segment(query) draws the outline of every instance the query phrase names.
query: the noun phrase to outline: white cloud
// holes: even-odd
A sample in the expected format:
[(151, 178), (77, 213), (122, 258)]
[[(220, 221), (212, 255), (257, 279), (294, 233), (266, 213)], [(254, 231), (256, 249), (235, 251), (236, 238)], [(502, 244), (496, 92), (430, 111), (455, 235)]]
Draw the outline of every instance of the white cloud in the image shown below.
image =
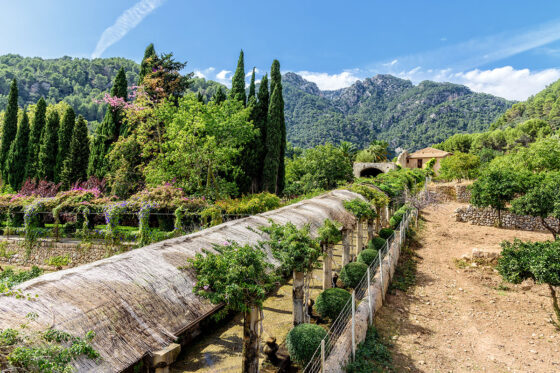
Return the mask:
[(431, 80), (441, 82), (451, 82), (466, 85), (474, 91), (487, 93), (513, 100), (525, 100), (532, 95), (536, 94), (547, 86), (560, 78), (560, 69), (549, 69), (538, 71), (532, 71), (528, 69), (516, 69), (511, 66), (504, 66), (502, 67), (485, 70), (475, 69), (462, 72), (455, 72), (451, 69), (431, 69), (427, 70), (417, 67), (408, 71), (401, 72), (396, 74), (398, 77), (409, 79), (415, 83), (425, 80)]
[(361, 78), (355, 75), (355, 71), (345, 71), (339, 74), (332, 74), (316, 72), (300, 71), (296, 73), (301, 76), (306, 80), (316, 83), (320, 90), (334, 90), (350, 86), (352, 84)]
[[(246, 75), (245, 77), (247, 78), (251, 77), (252, 73), (252, 68)], [(255, 72), (256, 74), (260, 73), (260, 70), (257, 68), (255, 68)]]
[(393, 66), (398, 63), (398, 59), (395, 59), (390, 62), (381, 64), (384, 66), (389, 66), (387, 67)]
[(224, 84), (229, 87), (231, 85), (232, 71), (226, 70), (222, 70), (215, 75), (215, 79), (220, 83)]
[(214, 71), (215, 71), (215, 69), (214, 67), (210, 67), (202, 70), (196, 69), (194, 71), (194, 76), (197, 77), (207, 79), (208, 75)]
[(113, 25), (105, 29), (97, 43), (96, 47), (91, 56), (93, 58), (99, 58), (107, 48), (120, 40), (131, 30), (135, 27), (147, 16), (157, 8), (163, 4), (166, 0), (141, 0), (134, 5), (119, 16)]

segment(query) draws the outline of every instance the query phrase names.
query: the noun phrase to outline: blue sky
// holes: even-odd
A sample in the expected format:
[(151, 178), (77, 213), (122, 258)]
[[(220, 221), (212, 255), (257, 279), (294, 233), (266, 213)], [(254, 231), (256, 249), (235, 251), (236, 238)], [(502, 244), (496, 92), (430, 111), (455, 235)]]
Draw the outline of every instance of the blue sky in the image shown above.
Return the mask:
[(187, 69), (207, 78), (229, 83), (240, 48), (245, 49), (246, 69), (255, 66), (262, 75), (275, 57), (280, 60), (283, 72), (294, 71), (315, 82), (323, 89), (334, 89), (348, 86), (356, 80), (382, 73), (390, 73), (417, 82), (427, 79), (465, 84), (477, 91), (486, 92), (513, 99), (522, 100), (560, 78), (560, 1), (428, 1), (330, 1), (293, 0), (275, 1), (150, 0), (88, 1), (63, 0), (53, 1), (28, 0), (24, 1), (4, 1), (0, 22), (5, 33), (0, 48), (0, 54), (11, 53), (49, 58), (67, 55), (79, 57), (103, 57), (120, 56), (139, 61), (147, 44), (153, 42), (158, 52), (173, 52), (178, 60), (188, 61)]

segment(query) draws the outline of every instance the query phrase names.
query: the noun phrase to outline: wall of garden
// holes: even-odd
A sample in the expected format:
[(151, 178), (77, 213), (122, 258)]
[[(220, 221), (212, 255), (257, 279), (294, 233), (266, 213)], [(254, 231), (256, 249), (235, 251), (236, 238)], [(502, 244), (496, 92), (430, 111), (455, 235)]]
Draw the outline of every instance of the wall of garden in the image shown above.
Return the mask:
[[(498, 226), (498, 211), (491, 208), (478, 208), (471, 206), (456, 209), (454, 213), (456, 221), (461, 222), (468, 222), (474, 225), (485, 226)], [(501, 212), (501, 228), (531, 231), (549, 232), (538, 217), (526, 216), (517, 215), (507, 210)], [(560, 220), (553, 218), (545, 219), (546, 223), (555, 229), (560, 228)]]
[(469, 203), (471, 198), (471, 192), (469, 188), (472, 182), (452, 182), (448, 183), (432, 183), (428, 186), (428, 190), (432, 195), (439, 202), (447, 202), (454, 201), (462, 203)]

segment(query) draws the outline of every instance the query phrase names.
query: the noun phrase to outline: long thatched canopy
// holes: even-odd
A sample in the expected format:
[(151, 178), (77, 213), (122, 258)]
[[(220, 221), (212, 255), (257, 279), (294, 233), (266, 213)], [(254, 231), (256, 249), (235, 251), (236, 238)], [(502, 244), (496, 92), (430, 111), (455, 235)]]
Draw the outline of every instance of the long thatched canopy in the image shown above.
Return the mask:
[[(346, 190), (336, 190), (323, 195), (272, 211), (226, 223), (188, 235), (164, 241), (95, 262), (77, 267), (43, 275), (20, 285), (18, 289), (38, 298), (29, 299), (4, 296), (0, 298), (0, 329), (15, 328), (30, 321), (25, 316), (34, 312), (38, 317), (27, 328), (39, 330), (51, 327), (68, 332), (76, 336), (82, 336), (91, 329), (97, 334), (91, 345), (101, 354), (102, 359), (97, 363), (84, 358), (75, 363), (78, 371), (97, 372), (115, 372), (122, 371), (150, 353), (164, 348), (175, 340), (180, 333), (217, 309), (215, 305), (193, 293), (193, 287), (196, 281), (193, 271), (179, 269), (187, 264), (187, 259), (204, 249), (212, 250), (213, 244), (221, 244), (228, 241), (254, 245), (264, 239), (258, 228), (268, 224), (270, 220), (282, 224), (290, 222), (299, 227), (310, 223), (313, 236), (327, 218), (338, 222), (347, 228), (352, 228), (356, 223), (355, 218), (343, 208), (342, 201), (362, 197), (357, 194)], [(269, 251), (268, 260), (277, 265)]]

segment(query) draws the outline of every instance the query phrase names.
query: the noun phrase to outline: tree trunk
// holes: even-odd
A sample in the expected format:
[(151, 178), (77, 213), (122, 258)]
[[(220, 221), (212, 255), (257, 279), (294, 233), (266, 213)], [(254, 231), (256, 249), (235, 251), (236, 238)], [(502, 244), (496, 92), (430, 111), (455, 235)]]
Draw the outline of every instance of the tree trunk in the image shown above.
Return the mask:
[(368, 219), (367, 222), (367, 228), (368, 238), (368, 242), (374, 239), (374, 220), (372, 219)]
[(253, 305), (249, 312), (244, 312), (243, 339), (242, 362), (242, 373), (257, 373), (259, 369), (259, 315), (259, 309)]
[(350, 262), (350, 243), (351, 233), (348, 229), (343, 229), (342, 232), (343, 256), (342, 254), (342, 265), (344, 266)]
[(361, 251), (363, 247), (363, 220), (359, 219), (361, 220), (358, 220), (357, 239), (357, 244), (356, 255), (358, 255)]
[(498, 217), (498, 228), (501, 228), (502, 227), (501, 218), (501, 209), (497, 209)]
[(377, 211), (376, 224), (375, 228), (375, 232), (378, 233), (381, 228), (381, 208), (378, 208)]
[(332, 287), (332, 260), (333, 254), (332, 245), (326, 244), (324, 248), (323, 255), (323, 291)]
[(558, 303), (558, 299), (556, 291), (554, 287), (550, 284), (548, 284), (551, 295), (553, 302), (553, 307), (556, 317), (556, 322), (554, 322), (555, 327), (560, 330), (560, 307)]
[(303, 302), (304, 294), (304, 272), (299, 272), (293, 271), (293, 325), (296, 326), (304, 322), (304, 306)]
[(544, 227), (553, 235), (554, 239), (554, 240), (558, 240), (558, 232), (553, 229), (546, 221), (545, 218), (541, 217), (540, 218), (541, 222)]

